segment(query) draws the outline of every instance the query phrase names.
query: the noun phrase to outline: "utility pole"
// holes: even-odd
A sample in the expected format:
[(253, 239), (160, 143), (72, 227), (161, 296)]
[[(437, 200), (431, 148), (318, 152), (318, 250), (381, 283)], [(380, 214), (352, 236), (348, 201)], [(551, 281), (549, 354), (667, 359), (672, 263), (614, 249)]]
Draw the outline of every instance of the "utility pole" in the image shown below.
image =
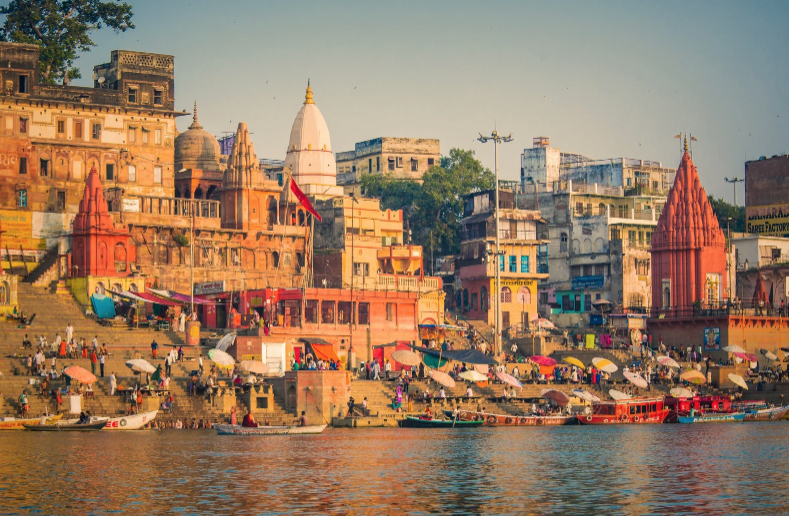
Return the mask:
[(502, 350), (501, 339), (501, 312), (500, 257), (504, 255), (500, 250), (499, 217), (499, 181), (498, 166), (497, 162), (498, 158), (498, 144), (510, 142), (513, 140), (511, 132), (509, 136), (501, 136), (495, 128), (490, 136), (479, 136), (478, 141), (485, 143), (491, 140), (494, 142), (494, 159), (495, 181), (494, 185), (495, 199), (495, 254), (496, 258), (494, 261), (495, 272), (496, 302), (496, 312), (494, 338), (494, 354), (500, 354)]
[(734, 200), (734, 205), (736, 208), (737, 204), (736, 187), (738, 182), (744, 182), (743, 178), (732, 177), (734, 178), (724, 178), (724, 180), (728, 183), (729, 183), (733, 184)]
[[(355, 314), (353, 297), (354, 277), (354, 227), (354, 222), (353, 203), (359, 204), (352, 190), (349, 195), (349, 196), (352, 201), (351, 206), (351, 257), (350, 261), (351, 269), (350, 296), (349, 330), (349, 338), (350, 340), (346, 367), (349, 372), (352, 368), (353, 336), (353, 323)], [(372, 357), (368, 357), (368, 361), (371, 360)]]
[(194, 311), (194, 237), (195, 211), (194, 206), (192, 206), (190, 219), (191, 223), (190, 248), (190, 297), (190, 319), (194, 318), (193, 317)]

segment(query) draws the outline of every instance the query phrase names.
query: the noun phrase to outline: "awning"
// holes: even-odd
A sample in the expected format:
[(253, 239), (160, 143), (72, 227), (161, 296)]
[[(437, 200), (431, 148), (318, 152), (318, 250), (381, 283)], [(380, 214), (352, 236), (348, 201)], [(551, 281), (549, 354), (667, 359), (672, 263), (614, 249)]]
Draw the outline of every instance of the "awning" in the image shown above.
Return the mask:
[(441, 324), (443, 325), (431, 324), (419, 324), (418, 327), (421, 328), (436, 329), (440, 329), (456, 331), (464, 331), (468, 328), (452, 325), (447, 325)]
[(319, 338), (299, 338), (298, 341), (304, 343), (309, 344), (328, 345), (332, 345), (331, 343), (323, 339)]
[(299, 289), (279, 289), (276, 296), (278, 300), (300, 300), (302, 297), (302, 291)]
[(113, 319), (116, 315), (114, 305), (112, 298), (105, 296), (100, 296), (94, 293), (91, 297), (91, 301), (94, 312), (99, 319)]
[(338, 363), (340, 362), (339, 356), (337, 354), (332, 344), (319, 344), (311, 342), (310, 344), (314, 353), (316, 358), (324, 359), (324, 361), (333, 360)]
[(138, 292), (133, 295), (145, 302), (163, 305), (166, 306), (180, 306), (180, 304), (173, 301), (150, 294), (146, 292)]
[(448, 351), (440, 351), (416, 346), (412, 346), (415, 350), (425, 354), (434, 356), (469, 364), (490, 365), (497, 365), (498, 363), (494, 359), (483, 353), (477, 350), (470, 349), (466, 350)]
[[(182, 304), (187, 303), (191, 303), (191, 296), (183, 294), (178, 293), (173, 291), (167, 290), (148, 289), (148, 291), (158, 296), (176, 301)], [(198, 296), (194, 296), (194, 304), (215, 304), (214, 302)]]

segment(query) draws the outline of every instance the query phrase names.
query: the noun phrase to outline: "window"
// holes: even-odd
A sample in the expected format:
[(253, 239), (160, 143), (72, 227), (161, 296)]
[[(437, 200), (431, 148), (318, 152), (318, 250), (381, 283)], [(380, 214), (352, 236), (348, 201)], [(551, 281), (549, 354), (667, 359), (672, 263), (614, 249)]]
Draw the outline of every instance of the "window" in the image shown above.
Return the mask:
[(529, 258), (531, 258), (527, 255), (522, 255), (521, 258), (521, 268), (520, 272), (523, 273), (529, 273), (530, 271), (530, 267)]
[(373, 169), (372, 168), (372, 158), (369, 158), (368, 161), (368, 173), (372, 173)]
[(149, 140), (148, 135), (149, 131), (147, 129), (143, 128), (142, 131), (142, 144), (147, 145)]
[(567, 251), (568, 243), (568, 237), (567, 233), (561, 233), (560, 238), (560, 252), (565, 252)]
[(128, 139), (129, 143), (136, 143), (136, 130), (135, 128), (131, 128), (130, 127), (128, 135), (129, 133)]
[(28, 119), (26, 118), (20, 118), (20, 123), (19, 127), (20, 133), (25, 134), (27, 133)]
[(357, 276), (365, 277), (369, 276), (369, 263), (364, 263), (354, 262), (353, 267), (354, 271), (354, 275)]
[(154, 92), (154, 105), (162, 105), (163, 103), (163, 90), (161, 89), (156, 89), (155, 87)]
[(65, 132), (65, 121), (63, 120), (58, 120), (57, 123), (57, 133), (60, 134), (64, 134)]
[(65, 211), (66, 207), (66, 192), (64, 191), (58, 191), (57, 194), (57, 207), (58, 211)]
[(305, 307), (305, 322), (314, 324), (318, 323), (318, 310), (319, 300), (306, 300)]
[(20, 208), (26, 208), (27, 206), (27, 189), (17, 190), (17, 206)]
[(511, 303), (511, 299), (512, 293), (510, 288), (505, 286), (501, 288), (501, 293), (500, 297), (501, 303)]
[(27, 174), (27, 158), (25, 157), (20, 157), (19, 160), (19, 175), (23, 175)]
[(586, 294), (584, 297), (584, 311), (586, 312), (590, 312), (591, 310), (591, 302), (592, 300), (590, 295)]
[(322, 301), (321, 306), (321, 324), (333, 324), (335, 315), (335, 301)]
[(376, 172), (379, 172), (380, 170), (380, 156), (376, 157)]
[(629, 230), (628, 233), (628, 238), (631, 244), (635, 243), (636, 239), (636, 231), (632, 230)]
[(28, 76), (26, 75), (20, 75), (19, 77), (18, 88), (18, 92), (21, 93), (28, 93)]
[(106, 165), (106, 180), (109, 181), (113, 181), (114, 179), (114, 164), (109, 163), (107, 164)]
[(632, 182), (631, 184), (631, 178), (627, 178), (626, 183), (627, 186), (631, 186)]
[(434, 162), (434, 158), (428, 158), (427, 161), (428, 166), (433, 166), (435, 161)]
[(500, 272), (504, 272), (505, 270), (505, 259), (503, 255), (499, 255), (499, 268)]
[(402, 168), (403, 166), (403, 157), (396, 157), (396, 167), (398, 168)]
[(509, 272), (513, 273), (517, 272), (517, 256), (511, 255), (509, 257)]
[(157, 184), (161, 184), (162, 182), (162, 167), (160, 166), (154, 166), (154, 183)]
[(129, 89), (128, 96), (128, 103), (133, 103), (131, 104), (137, 103), (138, 95), (138, 88), (134, 88), (130, 87)]
[(541, 292), (540, 294), (539, 303), (542, 305), (547, 305), (549, 297), (547, 292)]
[(519, 288), (517, 295), (517, 302), (522, 305), (531, 304), (531, 290), (527, 287), (524, 286)]
[(155, 137), (154, 139), (156, 145), (161, 145), (162, 141), (162, 136), (161, 129), (155, 129), (154, 133)]
[(278, 252), (273, 252), (272, 255), (272, 265), (274, 268), (278, 268), (279, 266), (279, 261), (280, 257)]
[(386, 321), (389, 322), (393, 322), (394, 320), (394, 303), (386, 303)]
[(47, 177), (49, 174), (49, 161), (45, 159), (40, 159), (40, 177)]
[(658, 182), (659, 181), (653, 181), (653, 188), (654, 190), (658, 190), (659, 185)]
[(355, 175), (356, 171), (356, 165), (353, 165), (352, 168), (352, 173), (354, 173)]
[(360, 325), (366, 325), (370, 324), (370, 304), (366, 302), (358, 302), (358, 320)]
[(80, 121), (76, 121), (74, 125), (74, 137), (78, 139), (82, 139), (83, 137), (83, 123)]
[(100, 139), (101, 131), (101, 124), (95, 123), (94, 123), (92, 127), (92, 139), (96, 140)]
[(393, 158), (388, 158), (388, 170), (393, 171), (395, 170), (395, 159)]
[(132, 165), (131, 165), (129, 166), (128, 167), (128, 181), (131, 182), (136, 182), (136, 166)]
[(418, 160), (412, 158), (411, 161), (411, 171), (414, 172), (418, 172)]
[(346, 325), (351, 323), (351, 303), (347, 301), (339, 301), (338, 304), (338, 323)]

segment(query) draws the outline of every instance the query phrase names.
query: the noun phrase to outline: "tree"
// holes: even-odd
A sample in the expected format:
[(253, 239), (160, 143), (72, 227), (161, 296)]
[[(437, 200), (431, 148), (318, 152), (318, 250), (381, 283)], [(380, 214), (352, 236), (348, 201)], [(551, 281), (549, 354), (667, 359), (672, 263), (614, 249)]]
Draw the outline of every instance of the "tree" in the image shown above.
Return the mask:
[(474, 192), (492, 189), (494, 184), (494, 175), (475, 158), (473, 150), (451, 149), (449, 155), (441, 158), (440, 165), (431, 167), (422, 177), (422, 184), (410, 179), (399, 179), (390, 174), (380, 176), (369, 174), (362, 177), (361, 186), (365, 195), (380, 199), (382, 209), (403, 210), (405, 219), (412, 232), (412, 242), (437, 255), (457, 253), (460, 248), (461, 232), (460, 221), (463, 217), (465, 196)]
[[(728, 221), (730, 232), (745, 232), (746, 226), (745, 208), (730, 204), (721, 198), (717, 199), (711, 194), (708, 197), (712, 209), (717, 219), (721, 229), (726, 233)], [(731, 221), (726, 220), (731, 217)]]
[(78, 52), (88, 52), (95, 44), (90, 37), (91, 33), (106, 26), (113, 29), (116, 33), (135, 28), (131, 21), (133, 15), (131, 5), (121, 0), (12, 0), (8, 5), (0, 8), (0, 14), (5, 16), (5, 20), (0, 30), (0, 40), (14, 42), (35, 44), (41, 47), (39, 74), (42, 82), (53, 84), (58, 80), (62, 80), (64, 84), (68, 84), (70, 79), (81, 78), (78, 68), (72, 67)]

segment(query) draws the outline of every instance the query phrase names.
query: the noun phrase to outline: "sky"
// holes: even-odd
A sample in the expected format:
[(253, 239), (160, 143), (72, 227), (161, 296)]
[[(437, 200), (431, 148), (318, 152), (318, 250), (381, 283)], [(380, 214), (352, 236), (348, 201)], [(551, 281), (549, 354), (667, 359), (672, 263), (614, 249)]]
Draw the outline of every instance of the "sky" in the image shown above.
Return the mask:
[[(240, 120), (248, 123), (258, 158), (284, 159), (293, 119), (303, 103), (306, 81), (310, 78), (316, 103), (328, 123), (334, 152), (352, 150), (354, 143), (382, 136), (440, 138), (442, 155), (457, 147), (473, 150), (486, 167), (494, 168), (494, 146), (475, 141), (480, 133), (512, 133), (514, 141), (499, 147), (500, 179), (520, 179), (520, 156), (536, 136), (549, 136), (553, 147), (599, 159), (622, 157), (661, 161), (664, 166), (678, 167), (681, 145), (674, 135), (686, 131), (697, 137), (692, 156), (707, 192), (732, 202), (733, 189), (723, 178), (744, 177), (744, 161), (789, 152), (789, 30), (789, 1), (686, 1), (680, 2), (578, 1), (372, 1), (157, 0), (132, 0), (136, 28), (120, 35), (106, 29), (93, 33), (97, 46), (76, 62), (84, 77), (75, 84), (91, 85), (92, 66), (108, 61), (111, 50), (122, 49), (175, 55), (175, 109), (190, 111), (196, 99), (202, 127), (218, 136), (236, 129)], [(179, 118), (179, 131), (187, 130), (191, 117)], [(738, 204), (744, 203), (743, 185), (738, 186)]]

